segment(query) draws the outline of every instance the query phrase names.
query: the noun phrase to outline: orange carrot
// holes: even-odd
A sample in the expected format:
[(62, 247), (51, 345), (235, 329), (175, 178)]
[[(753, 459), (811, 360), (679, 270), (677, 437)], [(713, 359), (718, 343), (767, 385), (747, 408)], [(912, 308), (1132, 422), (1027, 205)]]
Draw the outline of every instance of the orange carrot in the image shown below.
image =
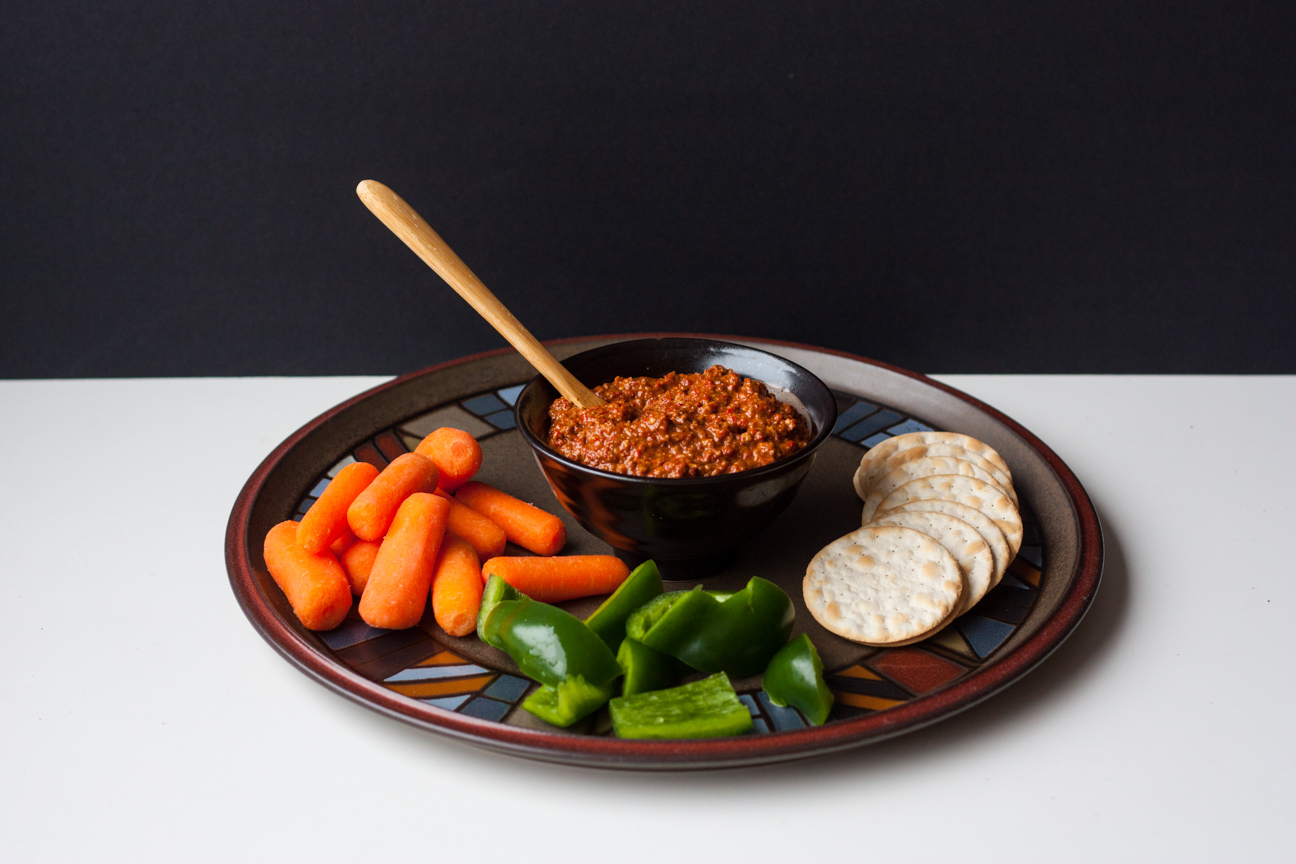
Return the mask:
[(629, 570), (626, 564), (618, 558), (608, 555), (577, 555), (553, 557), (499, 557), (488, 560), (480, 569), (483, 583), (492, 575), (498, 575), (513, 587), (535, 600), (550, 603), (581, 597), (611, 593), (629, 576)]
[(474, 476), (481, 466), (482, 452), (480, 445), (472, 435), (460, 429), (444, 427), (432, 432), (421, 441), (414, 452), (427, 456), (436, 463), (440, 471), (440, 488), (452, 493)]
[(438, 625), (451, 636), (465, 636), (475, 631), (484, 586), (480, 574), (480, 561), (471, 544), (458, 536), (447, 536), (444, 540), (433, 578), (431, 593), (433, 612)]
[(350, 533), (347, 522), (347, 509), (361, 492), (379, 475), (378, 469), (369, 463), (357, 462), (345, 467), (338, 472), (301, 520), (298, 530), (297, 543), (304, 549), (312, 554), (322, 552), (341, 537), (344, 532)]
[(354, 499), (347, 511), (347, 520), (352, 530), (361, 539), (375, 541), (382, 539), (392, 523), (395, 514), (403, 501), (413, 493), (432, 492), (436, 487), (439, 472), (434, 462), (425, 456), (414, 453), (405, 453), (394, 460)]
[(558, 517), (517, 499), (484, 483), (471, 481), (462, 486), (456, 493), (456, 499), (496, 523), (505, 533), (508, 540), (538, 555), (550, 556), (556, 554), (566, 542), (565, 526)]
[(504, 531), (490, 519), (452, 498), (447, 498), (451, 505), (446, 532), (467, 541), (473, 548), (479, 559), (483, 560), (500, 555), (504, 552), (507, 538)]
[(340, 564), (332, 553), (311, 554), (303, 549), (296, 540), (299, 523), (290, 520), (278, 524), (269, 531), (264, 541), (263, 554), (269, 572), (288, 600), (294, 612), (305, 627), (312, 630), (327, 630), (337, 626), (349, 611), (352, 602), (349, 584)]
[(410, 494), (399, 507), (377, 554), (359, 604), (360, 617), (372, 627), (403, 630), (416, 625), (423, 615), (429, 596), (434, 569), (448, 519), (449, 503), (427, 491)]
[(374, 541), (357, 540), (354, 544), (347, 549), (340, 557), (340, 561), (346, 573), (350, 583), (352, 593), (356, 596), (361, 596), (368, 582), (374, 562), (381, 544)]
[(334, 554), (340, 558), (343, 553), (355, 543), (358, 539), (350, 529), (349, 525), (345, 523), (345, 513), (344, 516), (344, 534), (330, 544), (329, 549)]

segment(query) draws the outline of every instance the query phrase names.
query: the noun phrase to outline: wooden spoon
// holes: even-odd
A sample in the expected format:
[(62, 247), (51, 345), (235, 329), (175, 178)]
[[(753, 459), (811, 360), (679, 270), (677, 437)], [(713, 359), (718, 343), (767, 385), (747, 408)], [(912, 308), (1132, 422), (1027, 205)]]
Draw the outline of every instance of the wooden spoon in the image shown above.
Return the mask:
[(357, 186), (357, 194), (365, 205), (394, 233), (484, 318), (542, 375), (568, 400), (582, 409), (605, 404), (603, 400), (578, 380), (523, 326), (425, 221), (408, 204), (389, 188), (373, 180), (364, 180)]

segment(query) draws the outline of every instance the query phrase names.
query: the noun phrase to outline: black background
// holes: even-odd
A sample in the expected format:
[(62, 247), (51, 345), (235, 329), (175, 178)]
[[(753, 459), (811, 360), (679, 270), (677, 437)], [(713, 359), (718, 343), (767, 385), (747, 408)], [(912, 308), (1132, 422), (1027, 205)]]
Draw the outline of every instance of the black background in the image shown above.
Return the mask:
[(0, 377), (402, 373), (504, 342), (361, 206), (353, 191), (360, 179), (380, 179), (404, 196), (540, 338), (655, 330), (737, 333), (823, 345), (930, 372), (1296, 372), (1296, 4), (498, 2), (316, 3), (4, 3), (0, 36)]

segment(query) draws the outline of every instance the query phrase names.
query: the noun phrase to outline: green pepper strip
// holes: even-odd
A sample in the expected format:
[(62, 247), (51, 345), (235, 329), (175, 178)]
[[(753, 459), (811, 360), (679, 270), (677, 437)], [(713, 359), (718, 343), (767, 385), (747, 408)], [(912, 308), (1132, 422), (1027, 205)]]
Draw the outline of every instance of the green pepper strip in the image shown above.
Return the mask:
[(627, 578), (585, 621), (586, 625), (605, 642), (611, 651), (617, 652), (625, 636), (626, 623), (633, 612), (663, 592), (663, 583), (655, 562), (649, 560), (637, 567)]
[(496, 648), (502, 648), (502, 645), (495, 644), (487, 640), (485, 633), (485, 623), (490, 612), (500, 601), (526, 599), (524, 595), (506, 582), (499, 575), (491, 575), (484, 587), (477, 622), (477, 636), (484, 642)]
[(486, 616), (482, 639), (505, 650), (525, 675), (545, 685), (523, 703), (523, 707), (555, 725), (566, 726), (589, 714), (607, 701), (621, 672), (620, 666), (606, 644), (578, 619), (558, 607), (528, 599), (498, 601)]
[(626, 637), (621, 643), (616, 658), (624, 673), (622, 688), (623, 695), (629, 695), (668, 688), (676, 683), (684, 670), (682, 664), (671, 656), (655, 650)]
[(807, 633), (803, 634), (779, 651), (770, 662), (764, 674), (763, 688), (773, 702), (780, 707), (791, 706), (801, 711), (813, 725), (822, 725), (827, 719), (835, 698), (823, 678), (823, 664)]
[(659, 690), (614, 698), (610, 704), (612, 723), (617, 737), (644, 739), (696, 738), (736, 735), (750, 730), (753, 724), (750, 712), (738, 698), (727, 676), (721, 672), (705, 679), (666, 690)]
[(524, 674), (543, 684), (557, 686), (567, 679), (579, 675), (595, 686), (603, 686), (622, 674), (614, 656), (603, 641), (596, 636), (578, 619), (558, 607), (528, 599), (499, 601), (489, 614), (485, 623), (485, 639), (490, 644), (499, 643)]
[(611, 698), (614, 687), (612, 683), (601, 686), (592, 685), (581, 676), (577, 675), (569, 678), (557, 686), (543, 685), (524, 700), (522, 705), (524, 709), (543, 720), (557, 726), (566, 727), (587, 716), (607, 702)]
[(759, 577), (753, 577), (744, 589), (721, 600), (714, 595), (696, 588), (688, 592), (674, 592), (657, 597), (632, 615), (627, 625), (627, 636), (654, 649), (678, 658), (693, 668), (708, 673), (723, 671), (734, 677), (743, 677), (761, 672), (790, 637), (795, 614), (791, 600), (778, 586)]

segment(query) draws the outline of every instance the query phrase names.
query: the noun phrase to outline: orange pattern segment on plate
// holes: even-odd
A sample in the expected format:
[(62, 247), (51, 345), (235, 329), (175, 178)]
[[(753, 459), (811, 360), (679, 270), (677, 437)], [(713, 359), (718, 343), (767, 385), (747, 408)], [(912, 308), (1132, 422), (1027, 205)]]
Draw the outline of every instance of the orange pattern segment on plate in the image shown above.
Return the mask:
[(1041, 571), (1029, 563), (1020, 558), (1015, 558), (1009, 566), (1008, 571), (1037, 588), (1040, 586)]
[(838, 676), (878, 681), (884, 680), (877, 674), (863, 667), (856, 665), (832, 674)]
[(443, 650), (426, 659), (414, 665), (418, 667), (422, 667), (448, 665), (464, 665), (470, 662), (464, 658), (448, 650)]
[(915, 647), (891, 649), (873, 660), (870, 665), (916, 695), (931, 692), (966, 673), (965, 667)]
[(901, 704), (905, 700), (898, 700), (834, 690), (833, 694), (837, 701), (843, 704), (871, 710), (883, 710)]
[(413, 698), (429, 698), (477, 692), (487, 685), (495, 676), (492, 674), (458, 679), (388, 684), (389, 689)]

